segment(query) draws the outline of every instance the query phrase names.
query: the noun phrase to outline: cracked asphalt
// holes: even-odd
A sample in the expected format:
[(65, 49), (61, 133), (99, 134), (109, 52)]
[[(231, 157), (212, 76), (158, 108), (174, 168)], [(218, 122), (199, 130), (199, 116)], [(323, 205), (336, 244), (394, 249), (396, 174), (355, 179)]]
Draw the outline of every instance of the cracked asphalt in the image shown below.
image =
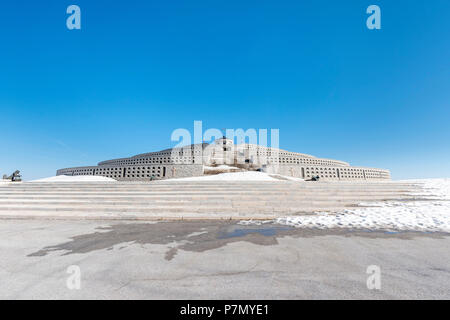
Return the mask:
[[(0, 220), (0, 299), (450, 299), (450, 234), (409, 232), (393, 233), (360, 231), (300, 229), (269, 223), (261, 225), (244, 226), (232, 221), (187, 221), (157, 222), (30, 220)], [(372, 265), (380, 266), (381, 289), (367, 289), (367, 268)], [(80, 289), (71, 289), (67, 285), (74, 277), (69, 266), (78, 266), (80, 271)]]

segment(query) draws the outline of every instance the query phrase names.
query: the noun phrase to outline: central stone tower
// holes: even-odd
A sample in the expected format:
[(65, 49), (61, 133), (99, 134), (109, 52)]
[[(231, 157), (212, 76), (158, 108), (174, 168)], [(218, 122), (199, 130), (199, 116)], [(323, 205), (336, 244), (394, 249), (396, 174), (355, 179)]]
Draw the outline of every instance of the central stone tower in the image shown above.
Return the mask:
[(220, 165), (222, 164), (233, 165), (235, 160), (234, 153), (233, 142), (231, 139), (227, 139), (224, 135), (223, 137), (214, 141), (214, 147), (211, 159), (212, 164)]

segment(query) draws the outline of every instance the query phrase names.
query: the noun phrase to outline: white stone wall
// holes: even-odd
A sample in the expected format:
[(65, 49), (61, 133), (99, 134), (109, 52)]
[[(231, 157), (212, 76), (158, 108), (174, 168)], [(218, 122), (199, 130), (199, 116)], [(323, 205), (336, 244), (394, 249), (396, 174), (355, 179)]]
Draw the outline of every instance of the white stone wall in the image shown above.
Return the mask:
[(82, 175), (92, 175), (109, 177), (118, 180), (128, 181), (141, 180), (149, 180), (188, 177), (203, 175), (203, 165), (189, 164), (191, 165), (164, 165), (158, 164), (156, 165), (140, 165), (123, 167), (111, 166), (84, 167), (61, 169), (57, 171), (57, 175), (67, 175), (71, 176)]
[(280, 165), (267, 165), (262, 168), (264, 172), (307, 179), (318, 176), (323, 180), (383, 180), (390, 179), (390, 170), (349, 166), (345, 167), (312, 166), (287, 165), (282, 164)]

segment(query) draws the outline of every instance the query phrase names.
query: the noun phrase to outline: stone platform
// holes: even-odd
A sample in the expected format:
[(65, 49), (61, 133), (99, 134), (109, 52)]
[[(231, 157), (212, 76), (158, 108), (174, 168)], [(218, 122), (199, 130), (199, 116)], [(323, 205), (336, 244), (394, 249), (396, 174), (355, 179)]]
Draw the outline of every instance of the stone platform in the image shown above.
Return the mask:
[(420, 188), (418, 184), (391, 181), (381, 182), (316, 182), (270, 181), (174, 181), (130, 182), (27, 183), (0, 185), (0, 218), (43, 218), (66, 219), (109, 219), (144, 220), (177, 219), (270, 219), (287, 215), (310, 214), (319, 211), (337, 211), (357, 206), (361, 202), (414, 199)]

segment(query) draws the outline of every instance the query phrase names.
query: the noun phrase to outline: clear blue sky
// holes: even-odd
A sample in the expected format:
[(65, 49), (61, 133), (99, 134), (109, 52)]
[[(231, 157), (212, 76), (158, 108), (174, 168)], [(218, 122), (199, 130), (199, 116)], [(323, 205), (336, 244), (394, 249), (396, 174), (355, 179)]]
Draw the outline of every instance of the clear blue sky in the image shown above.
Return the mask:
[[(52, 176), (58, 168), (95, 164), (102, 160), (163, 149), (175, 145), (169, 139), (175, 128), (192, 129), (194, 120), (202, 120), (204, 128), (280, 128), (280, 148), (349, 162), (354, 165), (389, 168), (394, 178), (450, 177), (450, 0), (292, 1), (195, 0), (183, 1), (164, 1), (32, 0), (26, 1), (3, 1), (0, 11), (0, 110), (1, 114), (0, 159), (1, 174), (20, 169), (26, 179)], [(80, 5), (82, 15), (82, 30), (66, 29), (66, 8), (71, 4)], [(366, 29), (366, 9), (372, 3), (381, 7), (382, 30)]]

